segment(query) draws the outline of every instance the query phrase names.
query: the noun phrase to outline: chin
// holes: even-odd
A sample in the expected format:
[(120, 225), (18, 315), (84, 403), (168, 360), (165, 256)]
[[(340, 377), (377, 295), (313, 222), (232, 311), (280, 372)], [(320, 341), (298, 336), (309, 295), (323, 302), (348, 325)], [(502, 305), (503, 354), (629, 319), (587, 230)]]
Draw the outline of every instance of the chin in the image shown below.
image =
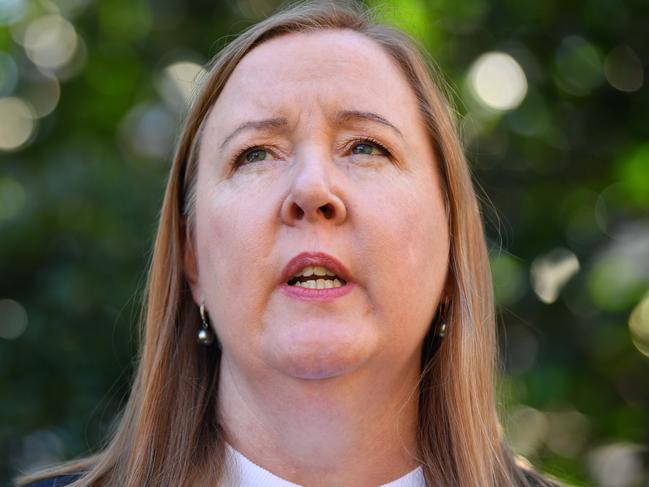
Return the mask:
[(294, 379), (312, 381), (318, 381), (340, 377), (352, 371), (349, 367), (339, 363), (333, 364), (313, 364), (308, 365), (299, 363), (291, 364), (282, 371)]
[(339, 377), (349, 374), (363, 367), (373, 355), (378, 341), (374, 335), (367, 329), (363, 332), (354, 327), (346, 327), (333, 330), (330, 325), (323, 329), (316, 324), (302, 324), (302, 326), (293, 326), (283, 332), (275, 333), (266, 340), (265, 348), (268, 361), (275, 369), (286, 375), (297, 379), (308, 380), (321, 380)]

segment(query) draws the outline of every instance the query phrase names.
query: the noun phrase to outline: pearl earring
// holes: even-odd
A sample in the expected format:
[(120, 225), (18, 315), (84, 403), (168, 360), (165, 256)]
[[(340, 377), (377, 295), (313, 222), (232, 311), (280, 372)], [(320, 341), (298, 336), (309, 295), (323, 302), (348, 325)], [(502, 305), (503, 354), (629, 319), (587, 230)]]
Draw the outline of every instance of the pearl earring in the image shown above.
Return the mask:
[(443, 303), (440, 307), (438, 317), (437, 331), (436, 332), (439, 337), (442, 338), (445, 336), (448, 327), (447, 322), (447, 317), (449, 306), (449, 300), (448, 296), (446, 296)]
[(200, 328), (198, 332), (197, 339), (198, 343), (204, 346), (210, 346), (214, 341), (214, 333), (209, 325), (208, 321), (206, 317), (206, 313), (204, 303), (201, 303), (199, 310), (202, 323)]

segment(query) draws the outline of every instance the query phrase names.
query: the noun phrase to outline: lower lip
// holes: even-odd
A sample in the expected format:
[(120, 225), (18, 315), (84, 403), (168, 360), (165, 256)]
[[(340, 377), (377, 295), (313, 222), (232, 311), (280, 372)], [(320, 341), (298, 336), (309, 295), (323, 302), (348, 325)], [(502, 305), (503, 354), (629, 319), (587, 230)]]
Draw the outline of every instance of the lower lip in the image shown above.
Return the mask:
[(329, 301), (349, 294), (353, 290), (354, 286), (351, 282), (336, 288), (315, 289), (302, 287), (295, 285), (291, 286), (286, 283), (280, 284), (280, 289), (287, 295), (294, 298), (313, 301)]

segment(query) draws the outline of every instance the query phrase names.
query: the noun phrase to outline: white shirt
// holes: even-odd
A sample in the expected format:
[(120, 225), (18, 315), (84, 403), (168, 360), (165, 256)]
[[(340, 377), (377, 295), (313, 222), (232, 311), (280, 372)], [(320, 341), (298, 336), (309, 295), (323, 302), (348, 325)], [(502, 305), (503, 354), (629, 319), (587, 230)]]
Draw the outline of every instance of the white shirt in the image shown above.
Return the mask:
[[(283, 479), (255, 464), (239, 452), (229, 445), (226, 445), (229, 458), (229, 465), (232, 471), (229, 473), (234, 480), (234, 484), (240, 487), (303, 487), (299, 485)], [(393, 481), (377, 487), (424, 487), (426, 486), (422, 467), (418, 467), (405, 475)]]

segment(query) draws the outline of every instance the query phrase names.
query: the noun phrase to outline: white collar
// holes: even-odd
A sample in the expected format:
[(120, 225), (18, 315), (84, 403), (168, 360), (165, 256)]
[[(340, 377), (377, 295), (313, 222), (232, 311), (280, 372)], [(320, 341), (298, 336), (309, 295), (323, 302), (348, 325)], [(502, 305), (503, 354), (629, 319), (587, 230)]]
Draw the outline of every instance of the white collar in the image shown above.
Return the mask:
[[(229, 463), (236, 485), (240, 487), (302, 487), (302, 486), (283, 479), (255, 464), (228, 444), (226, 444), (229, 458)], [(378, 487), (425, 487), (425, 481), (422, 467), (418, 467), (405, 475), (397, 479)]]

